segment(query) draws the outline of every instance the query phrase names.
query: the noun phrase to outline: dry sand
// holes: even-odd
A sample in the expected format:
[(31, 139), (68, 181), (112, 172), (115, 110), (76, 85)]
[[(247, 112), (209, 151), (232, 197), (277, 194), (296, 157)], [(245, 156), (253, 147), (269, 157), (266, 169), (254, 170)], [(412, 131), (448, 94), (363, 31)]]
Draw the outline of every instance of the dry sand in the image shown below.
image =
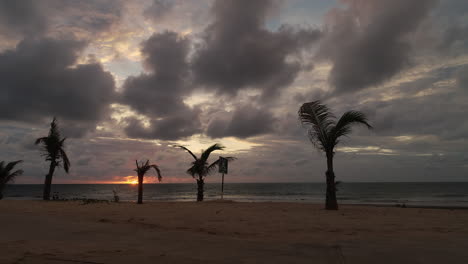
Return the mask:
[(156, 202), (139, 205), (132, 203), (104, 203), (83, 205), (78, 202), (11, 201), (3, 200), (0, 204), (0, 263), (94, 264), (101, 263), (259, 263), (468, 263), (468, 210), (427, 209), (359, 206), (344, 206), (338, 211), (324, 211), (321, 205), (286, 203), (228, 203), (206, 202), (200, 203)]

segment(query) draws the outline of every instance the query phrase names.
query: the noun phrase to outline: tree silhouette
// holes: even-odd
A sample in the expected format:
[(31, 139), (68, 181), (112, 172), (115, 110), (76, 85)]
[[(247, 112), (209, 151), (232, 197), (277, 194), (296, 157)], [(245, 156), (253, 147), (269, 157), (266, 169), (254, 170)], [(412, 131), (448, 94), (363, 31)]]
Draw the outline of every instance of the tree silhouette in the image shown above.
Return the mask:
[(331, 210), (337, 210), (338, 206), (336, 196), (336, 188), (335, 175), (333, 169), (334, 148), (339, 142), (340, 137), (349, 135), (353, 125), (360, 124), (364, 125), (371, 130), (371, 126), (367, 121), (367, 117), (362, 112), (356, 111), (349, 111), (344, 113), (341, 118), (337, 121), (335, 116), (330, 112), (328, 108), (319, 101), (312, 101), (314, 102), (305, 103), (301, 106), (298, 112), (299, 118), (304, 125), (310, 125), (308, 132), (310, 140), (315, 147), (325, 152), (327, 160), (326, 183), (327, 187), (326, 192), (326, 209)]
[[(175, 146), (186, 150), (194, 159), (191, 166), (186, 172), (193, 177), (197, 182), (197, 201), (203, 201), (204, 197), (204, 181), (205, 177), (211, 173), (217, 167), (219, 163), (219, 159), (209, 165), (208, 164), (208, 159), (210, 155), (213, 151), (219, 150), (223, 150), (225, 147), (219, 144), (214, 144), (204, 151), (202, 151), (200, 158), (195, 155), (187, 148), (183, 146)], [(234, 160), (234, 157), (224, 157), (229, 160)]]
[(46, 175), (45, 179), (43, 195), (43, 200), (49, 200), (53, 175), (56, 167), (60, 167), (62, 164), (66, 173), (70, 172), (69, 171), (70, 163), (66, 153), (64, 150), (64, 143), (66, 139), (61, 137), (58, 126), (56, 118), (54, 117), (50, 125), (50, 128), (48, 136), (39, 138), (35, 141), (35, 145), (42, 144), (42, 154), (46, 159), (46, 161), (50, 161), (49, 173)]
[(137, 172), (138, 178), (138, 199), (137, 203), (142, 205), (143, 201), (143, 187), (144, 175), (152, 168), (154, 168), (157, 173), (158, 178), (158, 182), (162, 180), (162, 176), (160, 170), (158, 166), (154, 164), (149, 165), (149, 160), (147, 160), (146, 163), (141, 162), (141, 166), (136, 160), (136, 167), (138, 167), (134, 170)]
[(17, 170), (12, 172), (12, 171), (16, 165), (22, 162), (22, 160), (18, 160), (18, 161), (9, 162), (9, 163), (5, 165), (4, 161), (0, 161), (0, 201), (3, 197), (3, 191), (7, 183), (13, 181), (15, 177), (20, 176), (23, 172), (23, 170)]

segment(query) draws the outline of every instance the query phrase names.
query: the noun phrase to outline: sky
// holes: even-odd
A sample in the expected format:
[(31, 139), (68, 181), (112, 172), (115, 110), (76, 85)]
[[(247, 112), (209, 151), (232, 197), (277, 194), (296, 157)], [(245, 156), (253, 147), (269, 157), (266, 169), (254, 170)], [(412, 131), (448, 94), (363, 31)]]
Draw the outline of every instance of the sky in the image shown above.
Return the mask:
[[(238, 157), (230, 166), (226, 182), (323, 182), (325, 177), (326, 163), (324, 155), (308, 141), (307, 130), (298, 120), (297, 112), (302, 103), (321, 100), (338, 116), (351, 109), (365, 112), (374, 130), (357, 127), (337, 146), (334, 165), (337, 179), (344, 182), (441, 181), (468, 181), (468, 2), (464, 0), (341, 0), (337, 1), (321, 0), (204, 0), (194, 1), (172, 0), (0, 0), (0, 160), (9, 161), (21, 159), (24, 173), (15, 183), (42, 183), (49, 167), (34, 140), (47, 134), (51, 120), (55, 116), (66, 139), (66, 151), (71, 161), (70, 174), (58, 170), (53, 183), (120, 183), (135, 180), (135, 160), (149, 160), (161, 167), (164, 183), (193, 182), (186, 172), (193, 158), (174, 145), (181, 144), (198, 154), (212, 144), (221, 142), (227, 149), (212, 154), (212, 161), (220, 155)], [(219, 182), (220, 176), (216, 173), (207, 177), (207, 182)], [(156, 176), (150, 173), (144, 181), (156, 183)]]

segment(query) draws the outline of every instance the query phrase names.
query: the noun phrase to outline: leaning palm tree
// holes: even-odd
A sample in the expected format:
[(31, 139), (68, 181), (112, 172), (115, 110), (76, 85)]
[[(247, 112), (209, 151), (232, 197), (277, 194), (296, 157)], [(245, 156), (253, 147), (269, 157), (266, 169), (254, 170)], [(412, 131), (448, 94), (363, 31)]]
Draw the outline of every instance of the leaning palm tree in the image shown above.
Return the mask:
[(325, 152), (327, 160), (326, 183), (326, 209), (331, 210), (337, 210), (338, 206), (336, 196), (336, 188), (335, 175), (333, 169), (334, 148), (339, 142), (340, 137), (349, 135), (351, 132), (351, 127), (356, 124), (362, 124), (371, 129), (372, 127), (367, 121), (366, 115), (358, 111), (349, 111), (344, 113), (341, 118), (337, 121), (335, 116), (329, 111), (328, 107), (323, 104), (319, 101), (312, 101), (314, 102), (304, 103), (299, 109), (298, 113), (300, 121), (305, 125), (310, 125), (308, 132), (310, 140), (315, 147)]
[(144, 175), (152, 168), (154, 168), (156, 172), (158, 177), (158, 181), (162, 181), (162, 176), (160, 170), (158, 166), (154, 164), (149, 165), (149, 160), (147, 160), (146, 163), (141, 162), (141, 165), (136, 161), (135, 160), (137, 168), (134, 170), (137, 172), (138, 178), (138, 199), (137, 203), (142, 205), (143, 201), (143, 185)]
[[(214, 144), (204, 151), (202, 151), (200, 158), (195, 155), (187, 148), (183, 146), (175, 146), (186, 150), (194, 159), (191, 166), (186, 172), (193, 177), (197, 182), (197, 201), (203, 201), (204, 197), (204, 181), (205, 177), (211, 173), (217, 167), (219, 163), (219, 159), (209, 165), (207, 161), (210, 155), (214, 151), (219, 150), (223, 150), (225, 147), (219, 144)], [(233, 157), (224, 157), (229, 160), (233, 160)]]
[(21, 175), (23, 172), (23, 170), (17, 170), (12, 172), (12, 171), (17, 164), (22, 162), (22, 160), (17, 160), (19, 161), (10, 162), (5, 166), (4, 160), (0, 162), (0, 201), (3, 197), (3, 190), (7, 183), (13, 181), (15, 177)]
[(43, 195), (43, 200), (49, 200), (53, 175), (56, 167), (60, 167), (62, 164), (66, 174), (69, 171), (70, 163), (66, 153), (64, 150), (64, 143), (67, 138), (62, 138), (58, 128), (58, 126), (55, 116), (50, 124), (50, 128), (48, 136), (39, 138), (35, 141), (35, 145), (42, 144), (43, 156), (50, 162), (49, 171), (45, 178), (44, 188)]

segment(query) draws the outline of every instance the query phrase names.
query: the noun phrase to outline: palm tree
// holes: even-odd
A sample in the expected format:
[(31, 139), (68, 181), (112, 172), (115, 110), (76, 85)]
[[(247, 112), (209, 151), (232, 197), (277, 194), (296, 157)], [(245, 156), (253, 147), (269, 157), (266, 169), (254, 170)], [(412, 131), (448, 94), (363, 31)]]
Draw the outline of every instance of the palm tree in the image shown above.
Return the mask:
[(344, 113), (341, 118), (337, 121), (335, 116), (329, 111), (328, 107), (324, 105), (319, 101), (314, 101), (312, 102), (304, 103), (300, 108), (298, 112), (299, 118), (302, 124), (311, 126), (308, 131), (310, 140), (315, 147), (325, 152), (327, 160), (326, 183), (326, 209), (331, 210), (337, 210), (338, 206), (336, 198), (336, 188), (335, 175), (333, 169), (334, 148), (339, 142), (340, 137), (350, 135), (352, 125), (358, 124), (362, 124), (371, 129), (372, 127), (367, 121), (366, 115), (358, 111), (349, 111)]
[(3, 197), (3, 190), (7, 183), (13, 181), (15, 177), (21, 175), (23, 172), (23, 170), (17, 170), (13, 172), (11, 172), (17, 164), (22, 162), (22, 160), (17, 160), (19, 161), (9, 162), (5, 167), (4, 161), (0, 161), (0, 201)]
[(48, 136), (39, 138), (35, 141), (35, 145), (42, 144), (43, 155), (46, 159), (46, 161), (50, 161), (49, 173), (46, 175), (45, 179), (43, 195), (43, 200), (49, 200), (53, 175), (56, 167), (60, 167), (63, 163), (63, 167), (66, 173), (70, 172), (69, 171), (70, 163), (67, 155), (64, 150), (64, 143), (67, 138), (62, 138), (58, 128), (57, 119), (54, 117), (50, 125), (50, 128)]
[[(203, 201), (204, 195), (204, 181), (205, 177), (211, 173), (217, 167), (219, 163), (219, 159), (209, 165), (207, 161), (210, 155), (214, 151), (219, 150), (223, 150), (225, 147), (219, 144), (214, 144), (204, 151), (202, 151), (200, 158), (195, 155), (187, 148), (183, 146), (175, 146), (186, 150), (194, 159), (191, 166), (186, 172), (193, 177), (197, 182), (197, 201)], [(234, 160), (234, 157), (224, 157), (229, 160)]]
[(147, 160), (146, 163), (141, 162), (141, 165), (136, 161), (135, 160), (137, 168), (134, 170), (137, 172), (138, 178), (138, 199), (137, 203), (142, 205), (143, 201), (143, 185), (144, 175), (152, 168), (154, 168), (157, 173), (158, 177), (158, 181), (162, 181), (162, 176), (160, 170), (158, 166), (154, 164), (149, 165), (149, 160)]

